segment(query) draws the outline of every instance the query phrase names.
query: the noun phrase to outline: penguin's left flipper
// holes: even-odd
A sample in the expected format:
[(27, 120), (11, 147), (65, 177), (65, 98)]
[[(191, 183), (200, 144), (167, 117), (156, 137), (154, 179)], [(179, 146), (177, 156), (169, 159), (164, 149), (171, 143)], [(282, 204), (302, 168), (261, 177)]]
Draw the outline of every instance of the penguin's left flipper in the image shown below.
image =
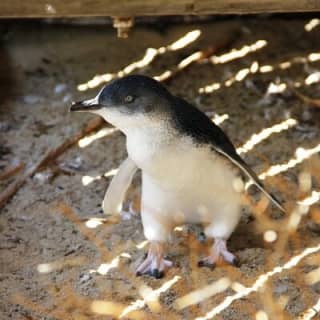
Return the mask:
[(123, 161), (118, 170), (118, 171), (111, 181), (107, 190), (103, 201), (102, 206), (104, 213), (109, 215), (114, 214), (119, 214), (121, 211), (126, 192), (132, 181), (134, 175), (138, 169), (135, 163), (128, 157), (127, 159)]
[(278, 207), (281, 211), (285, 213), (286, 212), (282, 205), (281, 205), (279, 201), (272, 193), (268, 192), (261, 181), (255, 173), (244, 161), (236, 152), (226, 152), (226, 151), (219, 148), (220, 147), (215, 147), (215, 150), (219, 153), (223, 155), (227, 158), (236, 166), (250, 178), (253, 182), (265, 195), (270, 201)]

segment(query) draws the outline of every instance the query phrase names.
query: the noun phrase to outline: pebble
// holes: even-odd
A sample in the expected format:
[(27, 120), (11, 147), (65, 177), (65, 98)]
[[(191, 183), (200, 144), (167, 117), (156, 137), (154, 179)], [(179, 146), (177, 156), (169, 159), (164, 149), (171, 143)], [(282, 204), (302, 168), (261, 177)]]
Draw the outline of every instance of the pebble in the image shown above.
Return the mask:
[(80, 170), (82, 168), (83, 164), (83, 160), (81, 156), (77, 156), (77, 157), (67, 162), (65, 162), (61, 163), (61, 167), (67, 169), (76, 170)]
[(4, 121), (0, 122), (0, 132), (6, 132), (10, 130), (11, 128), (10, 124), (7, 122)]
[(70, 102), (72, 99), (72, 95), (71, 94), (67, 94), (63, 97), (62, 101), (65, 103)]
[(310, 111), (309, 110), (305, 110), (302, 112), (302, 116), (301, 117), (303, 121), (310, 121), (312, 119), (312, 115)]
[(276, 284), (276, 285), (274, 289), (274, 293), (278, 294), (279, 295), (283, 294), (287, 292), (288, 292), (289, 286), (288, 288), (288, 284), (284, 283), (280, 283)]
[(28, 104), (33, 104), (37, 103), (42, 99), (39, 96), (35, 95), (27, 95), (23, 97), (23, 101)]
[(92, 279), (92, 276), (89, 274), (81, 274), (80, 277), (79, 281), (81, 285), (82, 284), (84, 283), (87, 282)]
[(67, 85), (62, 83), (61, 84), (57, 84), (54, 89), (54, 93), (57, 94), (59, 94), (65, 91), (67, 87)]
[(40, 183), (43, 184), (48, 182), (53, 175), (52, 171), (47, 170), (47, 171), (40, 172), (35, 174), (34, 176), (34, 180), (35, 180)]

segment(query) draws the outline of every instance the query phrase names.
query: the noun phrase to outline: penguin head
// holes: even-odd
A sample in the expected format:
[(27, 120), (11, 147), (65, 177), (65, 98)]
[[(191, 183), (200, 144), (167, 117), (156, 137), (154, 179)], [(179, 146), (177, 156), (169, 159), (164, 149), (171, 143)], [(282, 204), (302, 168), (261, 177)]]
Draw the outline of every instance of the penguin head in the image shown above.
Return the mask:
[(95, 98), (73, 103), (70, 109), (72, 111), (92, 112), (101, 116), (107, 121), (122, 130), (132, 127), (137, 127), (153, 121), (164, 113), (170, 102), (171, 95), (165, 87), (157, 81), (148, 77), (140, 75), (131, 75), (115, 80), (101, 89), (101, 90)]

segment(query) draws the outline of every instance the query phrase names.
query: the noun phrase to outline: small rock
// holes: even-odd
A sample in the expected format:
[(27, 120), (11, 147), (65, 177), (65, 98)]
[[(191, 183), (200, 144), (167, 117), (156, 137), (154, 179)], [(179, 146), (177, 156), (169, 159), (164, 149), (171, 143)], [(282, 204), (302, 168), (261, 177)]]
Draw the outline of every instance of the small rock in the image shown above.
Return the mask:
[(115, 246), (119, 244), (121, 241), (122, 240), (120, 235), (116, 234), (113, 234), (111, 237), (111, 241), (112, 245), (116, 245)]
[(65, 91), (67, 87), (67, 85), (65, 84), (57, 84), (54, 89), (54, 92), (55, 94), (59, 94)]
[(312, 119), (312, 115), (310, 111), (308, 110), (304, 110), (302, 113), (301, 117), (303, 121), (310, 121)]
[(62, 169), (68, 171), (76, 171), (81, 169), (83, 164), (83, 161), (81, 157), (79, 156), (77, 156), (77, 157), (67, 162), (63, 162), (58, 166)]
[(81, 274), (80, 277), (79, 281), (81, 285), (82, 284), (84, 283), (87, 282), (92, 279), (92, 276), (89, 274)]
[(77, 244), (79, 245), (76, 245), (70, 248), (69, 249), (64, 255), (65, 256), (71, 255), (72, 254), (76, 252), (80, 249), (81, 249), (82, 245), (81, 244)]
[(63, 98), (63, 102), (66, 103), (71, 101), (72, 99), (72, 95), (70, 94), (66, 94)]
[(42, 99), (38, 96), (34, 95), (27, 95), (23, 97), (23, 101), (28, 104), (33, 104), (37, 103)]
[(4, 121), (0, 122), (0, 132), (6, 132), (10, 130), (11, 128), (10, 124), (7, 122)]
[(274, 293), (279, 295), (286, 294), (284, 293), (288, 292), (288, 284), (284, 283), (281, 283), (281, 282), (277, 284), (276, 285), (274, 289)]
[(34, 180), (35, 180), (40, 183), (43, 184), (48, 182), (53, 176), (53, 172), (50, 170), (45, 170), (47, 171), (43, 171), (35, 174), (34, 176)]

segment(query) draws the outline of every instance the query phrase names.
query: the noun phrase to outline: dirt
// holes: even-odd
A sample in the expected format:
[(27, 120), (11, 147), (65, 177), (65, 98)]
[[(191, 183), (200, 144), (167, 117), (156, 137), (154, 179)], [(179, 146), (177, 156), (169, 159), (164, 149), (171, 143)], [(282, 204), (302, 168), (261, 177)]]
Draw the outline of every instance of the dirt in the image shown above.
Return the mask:
[[(84, 176), (98, 176), (116, 168), (126, 156), (125, 139), (119, 132), (114, 132), (82, 148), (76, 146), (63, 154), (56, 163), (29, 179), (0, 212), (0, 319), (115, 319), (129, 304), (138, 305), (138, 311), (128, 314), (129, 319), (194, 319), (199, 317), (230, 320), (241, 319), (264, 319), (261, 309), (272, 319), (294, 319), (316, 304), (319, 298), (319, 277), (310, 284), (307, 276), (318, 267), (320, 256), (319, 248), (306, 254), (306, 248), (316, 248), (319, 244), (319, 230), (315, 226), (318, 217), (317, 204), (304, 216), (295, 232), (287, 233), (288, 215), (282, 217), (275, 208), (270, 208), (262, 214), (265, 219), (253, 214), (250, 208), (244, 208), (243, 219), (229, 241), (230, 249), (240, 258), (241, 268), (223, 265), (211, 270), (197, 267), (197, 261), (209, 248), (209, 241), (199, 241), (199, 229), (190, 225), (175, 233), (167, 251), (175, 265), (162, 279), (156, 280), (145, 276), (137, 278), (133, 273), (148, 248), (139, 246), (144, 240), (140, 217), (136, 214), (115, 224), (106, 223), (89, 230), (83, 222), (93, 216), (102, 216), (101, 202), (111, 176), (95, 180), (86, 186), (82, 182)], [(320, 97), (319, 78), (314, 84), (306, 85), (305, 78), (320, 71), (320, 60), (308, 61), (311, 53), (320, 54), (320, 25), (307, 32), (304, 25), (313, 17), (307, 16), (266, 16), (260, 17), (227, 18), (198, 24), (161, 24), (134, 27), (127, 40), (118, 40), (110, 26), (80, 26), (49, 24), (37, 22), (1, 23), (0, 74), (0, 165), (1, 171), (16, 158), (30, 166), (49, 148), (55, 147), (81, 128), (93, 116), (84, 114), (69, 114), (68, 109), (72, 100), (92, 97), (100, 87), (82, 91), (77, 90), (77, 86), (91, 80), (96, 74), (115, 73), (132, 63), (143, 58), (147, 48), (158, 48), (169, 45), (191, 31), (198, 29), (202, 32), (199, 38), (186, 47), (159, 55), (150, 65), (135, 71), (153, 76), (175, 68), (179, 62), (195, 51), (218, 47), (217, 56), (262, 40), (266, 41), (262, 48), (226, 63), (214, 64), (204, 60), (177, 73), (166, 84), (172, 92), (185, 98), (203, 110), (229, 116), (221, 125), (237, 147), (241, 146), (255, 133), (291, 118), (297, 119), (297, 124), (278, 133), (274, 133), (243, 155), (259, 174), (272, 165), (284, 164), (294, 157), (297, 148), (311, 149), (319, 145), (320, 135), (320, 111), (302, 102), (287, 87), (281, 92), (270, 94), (271, 82), (279, 89), (283, 83), (301, 83), (300, 91), (311, 97)], [(275, 176), (265, 179), (266, 186), (291, 207), (301, 194), (298, 183), (300, 171), (310, 170), (313, 175), (312, 190), (318, 190), (317, 167), (317, 151), (315, 156), (295, 164)], [(176, 309), (176, 300), (184, 295), (213, 283), (225, 277), (232, 282), (231, 287), (182, 310)], [(169, 288), (160, 293), (158, 304), (143, 300), (146, 285), (155, 290), (167, 284)], [(276, 269), (261, 287), (245, 293), (243, 286), (251, 289), (256, 280), (276, 267), (286, 265), (285, 269)], [(278, 240), (273, 243), (264, 242), (263, 232), (273, 227), (278, 233)], [(199, 88), (218, 82), (222, 87), (210, 93), (199, 93)], [(117, 266), (104, 273), (100, 265), (109, 263), (122, 253)], [(139, 194), (140, 183), (138, 175), (128, 195), (129, 199)], [(94, 311), (95, 300), (113, 303), (97, 309), (110, 315), (100, 315)], [(0, 191), (12, 183), (12, 179), (0, 181)], [(305, 251), (306, 256), (298, 259), (298, 263), (285, 264)], [(259, 68), (267, 65), (266, 72), (257, 71), (256, 60)], [(75, 217), (65, 208), (62, 204), (73, 209)], [(208, 313), (217, 306), (216, 313)]]

